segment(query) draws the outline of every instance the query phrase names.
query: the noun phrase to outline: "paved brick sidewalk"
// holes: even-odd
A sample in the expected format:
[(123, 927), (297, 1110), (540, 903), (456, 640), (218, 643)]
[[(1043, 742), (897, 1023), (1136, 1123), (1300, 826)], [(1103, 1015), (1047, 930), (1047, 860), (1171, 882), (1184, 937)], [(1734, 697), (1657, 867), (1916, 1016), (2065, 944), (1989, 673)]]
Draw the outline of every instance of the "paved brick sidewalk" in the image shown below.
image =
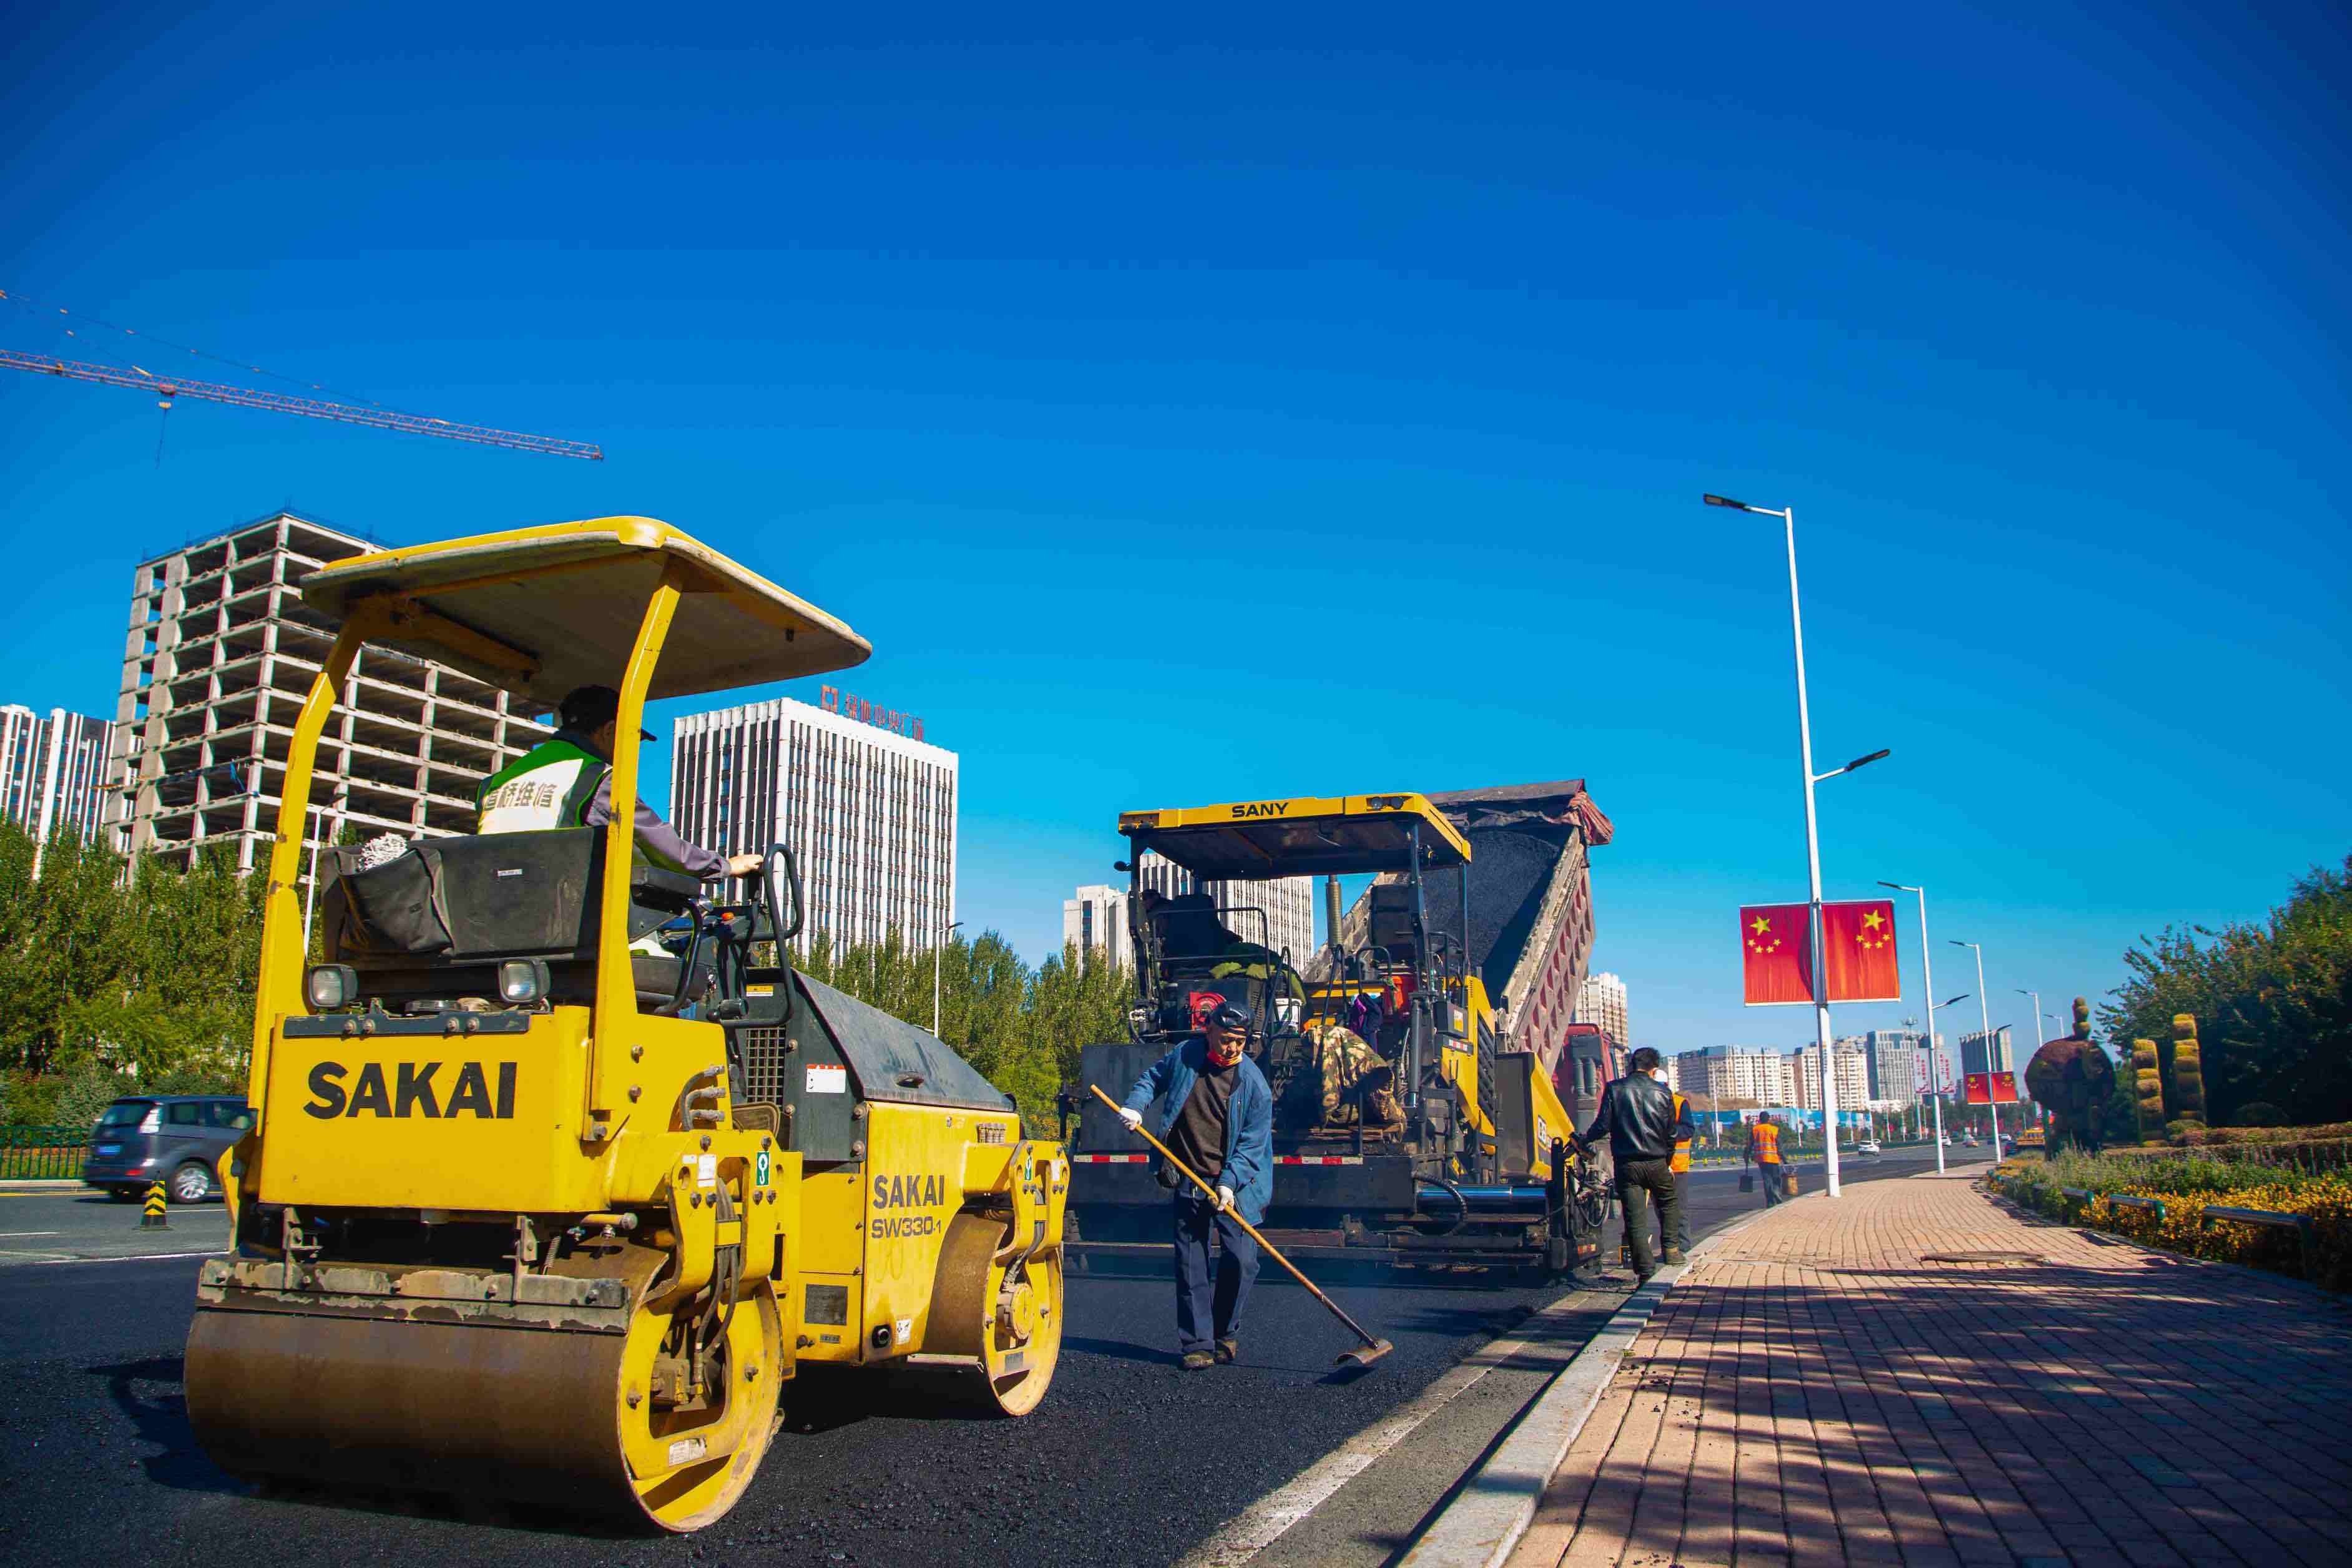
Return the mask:
[[(2303, 1286), (2170, 1257), (2015, 1215), (1957, 1174), (1856, 1184), (1835, 1204), (1815, 1196), (1771, 1212), (1701, 1258), (1648, 1322), (1551, 1481), (1512, 1566), (1718, 1564), (2125, 1564), (2352, 1563), (2352, 1310)], [(2031, 1251), (2040, 1264), (1923, 1264), (1923, 1253)]]

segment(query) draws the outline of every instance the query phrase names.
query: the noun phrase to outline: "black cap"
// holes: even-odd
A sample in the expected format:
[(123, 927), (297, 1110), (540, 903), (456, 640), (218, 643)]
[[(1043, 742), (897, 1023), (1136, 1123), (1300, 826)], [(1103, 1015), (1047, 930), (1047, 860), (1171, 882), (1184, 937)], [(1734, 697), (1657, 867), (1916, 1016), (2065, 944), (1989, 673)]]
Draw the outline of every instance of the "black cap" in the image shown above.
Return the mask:
[[(562, 727), (578, 731), (592, 731), (617, 717), (620, 705), (619, 694), (613, 689), (600, 684), (576, 688), (562, 699), (558, 710)], [(641, 739), (650, 742), (657, 739), (651, 731), (640, 729)]]
[(1207, 1012), (1203, 1018), (1203, 1025), (1213, 1025), (1229, 1031), (1242, 1032), (1246, 1030), (1251, 1021), (1251, 1014), (1245, 1006), (1231, 1001), (1227, 1001)]

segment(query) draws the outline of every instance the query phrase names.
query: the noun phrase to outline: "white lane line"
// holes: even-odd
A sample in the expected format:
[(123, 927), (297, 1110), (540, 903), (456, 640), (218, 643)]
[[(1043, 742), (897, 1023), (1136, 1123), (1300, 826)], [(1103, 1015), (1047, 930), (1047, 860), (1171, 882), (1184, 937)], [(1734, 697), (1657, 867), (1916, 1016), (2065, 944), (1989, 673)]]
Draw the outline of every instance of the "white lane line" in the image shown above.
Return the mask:
[(0, 1239), (14, 1239), (31, 1238), (58, 1236), (64, 1233), (53, 1230), (15, 1233), (0, 1233)]
[[(1447, 1372), (1414, 1399), (1360, 1432), (1289, 1482), (1262, 1499), (1231, 1521), (1181, 1562), (1177, 1568), (1237, 1568), (1263, 1551), (1456, 1397), (1528, 1347), (1525, 1337), (1490, 1342), (1473, 1357)], [(1548, 1307), (1529, 1320), (1528, 1327), (1588, 1298), (1580, 1290)]]
[(0, 1250), (0, 1259), (13, 1260), (4, 1264), (9, 1267), (25, 1267), (163, 1260), (218, 1257), (222, 1249), (214, 1249), (163, 1253), (126, 1254), (104, 1257), (79, 1257)]

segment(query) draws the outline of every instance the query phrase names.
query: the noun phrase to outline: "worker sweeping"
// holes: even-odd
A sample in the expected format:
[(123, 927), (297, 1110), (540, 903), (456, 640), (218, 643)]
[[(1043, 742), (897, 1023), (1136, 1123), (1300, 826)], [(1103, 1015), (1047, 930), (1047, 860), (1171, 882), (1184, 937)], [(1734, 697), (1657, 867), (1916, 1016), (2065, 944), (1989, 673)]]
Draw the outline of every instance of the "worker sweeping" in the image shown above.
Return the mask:
[[(1263, 1075), (1244, 1051), (1251, 1015), (1239, 1005), (1228, 1001), (1206, 1013), (1201, 1037), (1188, 1039), (1154, 1063), (1129, 1091), (1118, 1114), (1129, 1129), (1139, 1129), (1147, 1106), (1163, 1097), (1167, 1109), (1158, 1139), (1182, 1166), (1216, 1189), (1213, 1198), (1163, 1161), (1158, 1179), (1172, 1190), (1177, 1326), (1181, 1366), (1192, 1372), (1236, 1360), (1242, 1313), (1259, 1268), (1259, 1249), (1251, 1226), (1262, 1218), (1272, 1191), (1272, 1093)], [(1220, 1252), (1212, 1268), (1211, 1245), (1213, 1232)]]

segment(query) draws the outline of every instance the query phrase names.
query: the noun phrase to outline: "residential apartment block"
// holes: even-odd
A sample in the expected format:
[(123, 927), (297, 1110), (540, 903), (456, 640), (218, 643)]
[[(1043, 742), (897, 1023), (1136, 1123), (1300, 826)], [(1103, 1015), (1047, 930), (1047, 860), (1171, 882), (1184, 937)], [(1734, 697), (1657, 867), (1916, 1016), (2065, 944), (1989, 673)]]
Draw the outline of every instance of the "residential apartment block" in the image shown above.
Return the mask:
[(1606, 972), (1587, 975), (1579, 991), (1574, 1021), (1597, 1025), (1608, 1032), (1617, 1044), (1629, 1051), (1635, 1047), (1630, 1037), (1627, 986), (1622, 978), (1612, 973)]
[(1766, 1108), (1795, 1104), (1790, 1059), (1784, 1053), (1768, 1048), (1722, 1046), (1668, 1058), (1671, 1079), (1682, 1093), (1751, 1102)]
[[(141, 563), (134, 571), (122, 677), (107, 772), (110, 823), (119, 849), (188, 859), (208, 845), (232, 846), (239, 868), (251, 869), (274, 834), (287, 755), (299, 711), (331, 646), (336, 627), (302, 603), (299, 579), (327, 563), (382, 547), (352, 534), (283, 511)], [(386, 648), (362, 648), (320, 742), (305, 840), (334, 837), (345, 825), (415, 837), (471, 832), (479, 782), (549, 734), (525, 701), (462, 672)]]
[[(1833, 1064), (1835, 1099), (1840, 1111), (1860, 1110), (1871, 1098), (1867, 1058), (1863, 1037), (1848, 1037), (1834, 1041), (1829, 1053)], [(1805, 1046), (1788, 1054), (1794, 1105), (1801, 1110), (1823, 1110), (1821, 1074), (1822, 1053), (1818, 1046)]]
[[(108, 725), (100, 719), (53, 708), (45, 717), (19, 704), (0, 705), (0, 813), (32, 835), (37, 847), (44, 847), (60, 827), (87, 838), (96, 838), (104, 819)], [(36, 847), (36, 866), (42, 849)]]
[(669, 820), (688, 841), (727, 852), (753, 851), (782, 841), (796, 855), (808, 910), (803, 942), (825, 931), (836, 945), (881, 942), (894, 928), (909, 946), (929, 948), (954, 919), (959, 765), (958, 754), (900, 731), (908, 726), (866, 706), (858, 710), (892, 720), (884, 723), (789, 699), (776, 699), (685, 716), (675, 723)]

